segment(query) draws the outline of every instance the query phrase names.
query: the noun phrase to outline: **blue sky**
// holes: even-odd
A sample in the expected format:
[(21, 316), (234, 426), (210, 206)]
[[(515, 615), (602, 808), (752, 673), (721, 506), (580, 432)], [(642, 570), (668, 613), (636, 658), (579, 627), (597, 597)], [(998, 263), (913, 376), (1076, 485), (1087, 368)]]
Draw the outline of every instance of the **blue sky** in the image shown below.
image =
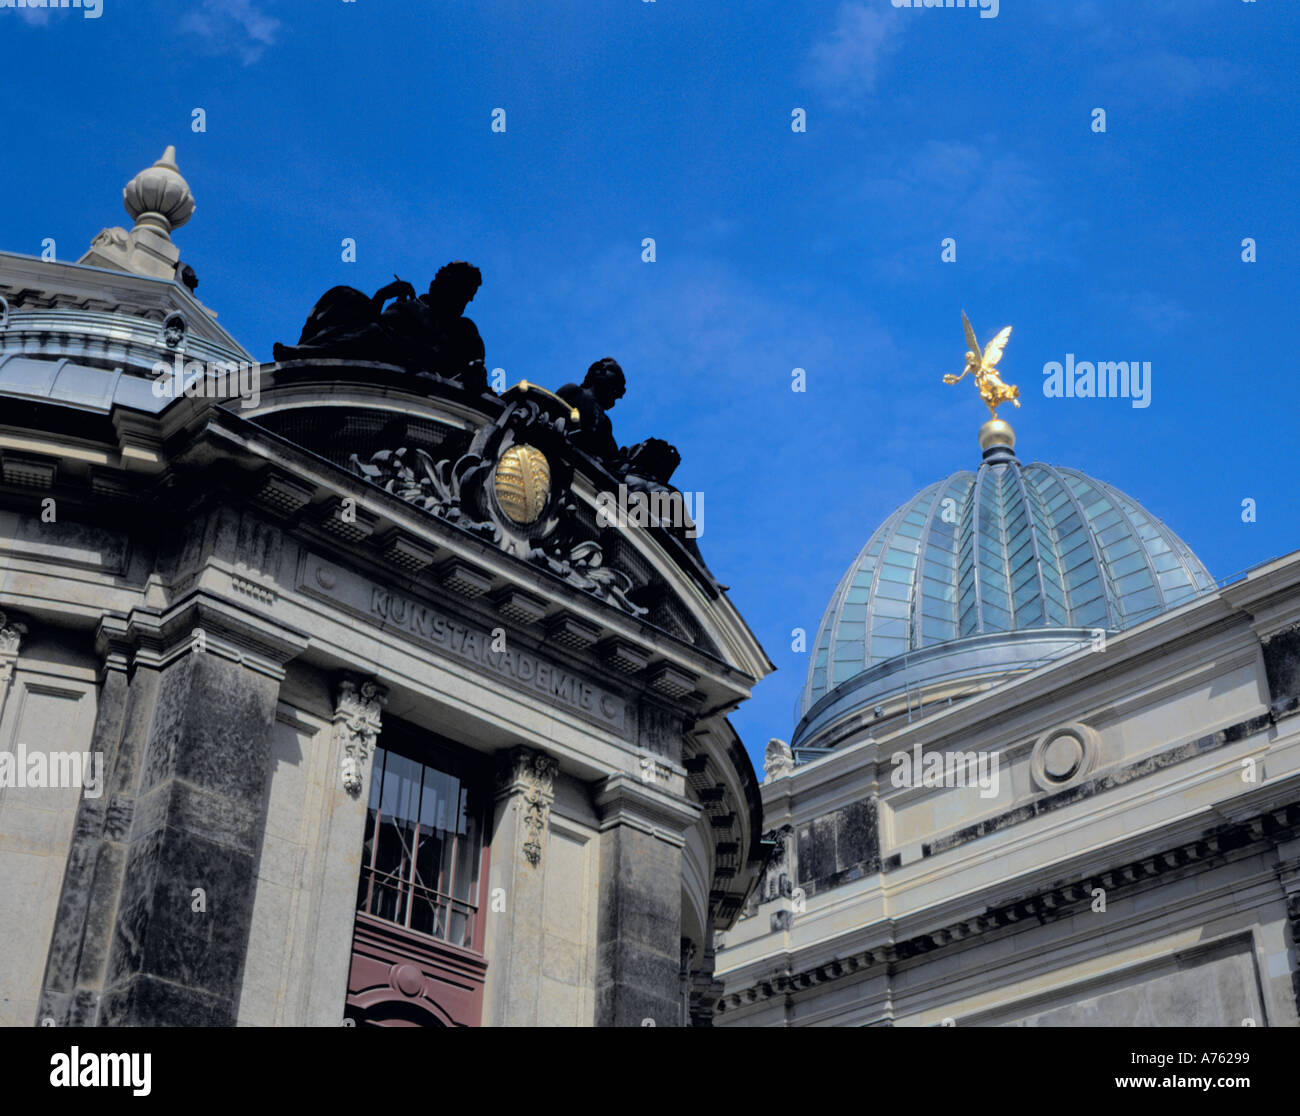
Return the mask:
[[(102, 226), (125, 223), (119, 188), (172, 142), (199, 207), (176, 239), (222, 323), (262, 360), (275, 340), (294, 341), (314, 298), (337, 282), (374, 290), (397, 273), (422, 289), (442, 262), (465, 257), (481, 267), (485, 283), (471, 308), (493, 366), (555, 388), (607, 354), (624, 364), (630, 388), (611, 416), (623, 444), (656, 434), (678, 445), (684, 459), (674, 481), (705, 496), (703, 551), (779, 669), (732, 719), (757, 761), (769, 736), (788, 738), (808, 656), (791, 650), (793, 628), (813, 633), (836, 582), (880, 520), (923, 485), (980, 461), (974, 434), (986, 415), (971, 386), (940, 383), (962, 365), (962, 308), (983, 340), (1007, 322), (1016, 327), (1001, 368), (1024, 396), (1014, 419), (1021, 458), (1079, 467), (1131, 494), (1183, 536), (1218, 578), (1300, 546), (1295, 432), (1300, 400), (1292, 319), (1297, 307), (1297, 4), (1276, 0), (1002, 1), (995, 19), (971, 10), (894, 10), (887, 0), (817, 3), (608, 0), (554, 4), (292, 0), (102, 0), (102, 14), (0, 10), (2, 249), (35, 254), (53, 236), (60, 258), (76, 259)], [(1043, 365), (1075, 358), (1152, 362), (1152, 401), (1044, 398)], [(341, 262), (342, 238), (357, 239), (357, 263)], [(957, 262), (940, 261), (942, 238), (956, 238)], [(1242, 262), (1242, 238), (1257, 239), (1257, 263)], [(790, 391), (793, 368), (807, 369), (807, 392)], [(656, 238), (657, 262), (642, 263), (642, 238)], [(506, 108), (506, 133), (489, 129), (496, 107)], [(191, 131), (192, 109), (206, 111), (207, 132)], [(791, 131), (793, 109), (806, 110), (807, 132)], [(1106, 133), (1091, 130), (1095, 107), (1107, 111)], [(1257, 522), (1242, 523), (1245, 498), (1257, 501)]]

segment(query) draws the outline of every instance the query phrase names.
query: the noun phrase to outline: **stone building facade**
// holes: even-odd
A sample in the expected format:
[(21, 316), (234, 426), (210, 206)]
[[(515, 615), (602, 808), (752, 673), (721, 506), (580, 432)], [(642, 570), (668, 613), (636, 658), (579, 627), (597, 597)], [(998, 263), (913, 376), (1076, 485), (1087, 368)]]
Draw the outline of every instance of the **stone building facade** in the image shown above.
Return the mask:
[(108, 1025), (707, 1025), (720, 987), (713, 977), (713, 934), (733, 924), (763, 862), (758, 780), (726, 716), (772, 666), (683, 531), (598, 517), (600, 495), (633, 480), (574, 445), (578, 408), (526, 382), (500, 394), (360, 356), (260, 365), (194, 296), (196, 280), (171, 238), (195, 207), (171, 149), (126, 188), (133, 229), (106, 229), (76, 265), (0, 252), (0, 899), (0, 1022)]

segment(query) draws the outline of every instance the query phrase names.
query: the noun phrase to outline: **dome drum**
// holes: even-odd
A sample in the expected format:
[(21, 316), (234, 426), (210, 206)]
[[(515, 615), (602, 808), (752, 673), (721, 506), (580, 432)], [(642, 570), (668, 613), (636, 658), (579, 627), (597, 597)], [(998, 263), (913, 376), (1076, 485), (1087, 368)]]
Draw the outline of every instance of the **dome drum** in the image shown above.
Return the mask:
[[(905, 711), (922, 712), (934, 705), (965, 697), (1004, 681), (1009, 675), (1029, 672), (1065, 655), (1095, 646), (1094, 628), (1060, 628), (1031, 630), (969, 637), (909, 652), (872, 666), (827, 694), (806, 712), (795, 729), (792, 748), (804, 747), (836, 723), (858, 711), (866, 711), (868, 722), (881, 722)], [(882, 711), (879, 719), (871, 714), (877, 707)]]

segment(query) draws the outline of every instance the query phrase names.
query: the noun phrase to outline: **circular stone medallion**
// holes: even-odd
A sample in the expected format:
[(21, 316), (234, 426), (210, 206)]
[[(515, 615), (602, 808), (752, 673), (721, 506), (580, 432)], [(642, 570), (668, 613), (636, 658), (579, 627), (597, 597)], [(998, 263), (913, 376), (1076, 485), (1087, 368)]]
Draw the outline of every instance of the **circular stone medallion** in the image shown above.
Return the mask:
[(507, 448), (498, 461), (494, 478), (494, 488), (498, 503), (508, 518), (517, 524), (526, 525), (535, 521), (546, 506), (550, 489), (550, 469), (548, 460), (540, 450), (528, 445), (521, 444)]
[(1069, 779), (1080, 767), (1084, 758), (1083, 744), (1078, 737), (1068, 733), (1062, 733), (1048, 743), (1043, 754), (1044, 768), (1048, 777), (1055, 781), (1064, 781)]

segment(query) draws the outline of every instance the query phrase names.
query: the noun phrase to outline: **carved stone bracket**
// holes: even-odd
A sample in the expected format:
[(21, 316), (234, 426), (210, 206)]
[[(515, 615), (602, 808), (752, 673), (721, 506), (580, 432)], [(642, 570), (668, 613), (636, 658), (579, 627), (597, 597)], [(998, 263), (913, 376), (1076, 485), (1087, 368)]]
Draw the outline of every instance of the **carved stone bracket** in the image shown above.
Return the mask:
[(554, 782), (559, 766), (557, 760), (543, 753), (519, 746), (508, 753), (498, 773), (498, 793), (523, 795), (523, 805), (524, 855), (534, 868), (540, 865), (544, 838), (549, 817), (549, 811), (554, 798)]
[(380, 712), (387, 699), (387, 691), (372, 680), (346, 679), (339, 683), (337, 700), (333, 720), (333, 736), (342, 756), (341, 776), (344, 789), (354, 797), (359, 796), (364, 784), (364, 773), (382, 726)]
[(17, 656), (22, 637), (27, 634), (28, 628), (26, 624), (0, 611), (0, 654)]
[(28, 631), (27, 625), (13, 616), (0, 612), (0, 713), (3, 710), (20, 648), (21, 641)]

